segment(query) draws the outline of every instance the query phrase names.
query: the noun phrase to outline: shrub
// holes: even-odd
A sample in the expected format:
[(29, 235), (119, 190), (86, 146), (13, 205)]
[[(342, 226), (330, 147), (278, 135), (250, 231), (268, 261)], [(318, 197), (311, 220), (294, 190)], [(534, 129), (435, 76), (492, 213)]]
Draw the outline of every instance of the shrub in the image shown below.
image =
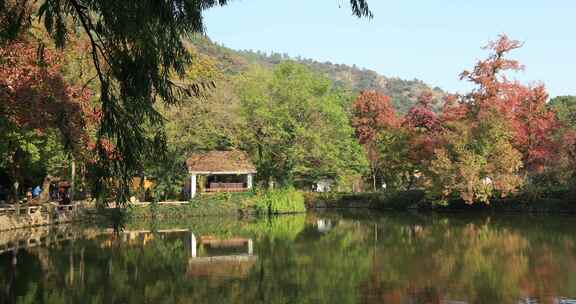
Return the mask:
[(304, 195), (293, 188), (284, 188), (282, 189), (275, 189), (257, 194), (254, 204), (255, 211), (260, 214), (271, 214), (306, 212), (304, 199)]
[(407, 209), (415, 207), (425, 199), (425, 195), (424, 191), (418, 190), (410, 190), (406, 191), (397, 191), (385, 193), (377, 203), (376, 208), (393, 209)]

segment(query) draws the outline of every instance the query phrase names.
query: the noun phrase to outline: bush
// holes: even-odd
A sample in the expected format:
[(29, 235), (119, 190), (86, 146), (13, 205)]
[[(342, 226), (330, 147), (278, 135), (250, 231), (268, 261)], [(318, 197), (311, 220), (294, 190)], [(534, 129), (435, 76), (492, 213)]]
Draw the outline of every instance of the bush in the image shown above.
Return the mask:
[(337, 208), (341, 203), (344, 195), (343, 193), (329, 192), (304, 192), (305, 204), (307, 209), (322, 208)]
[(256, 212), (260, 214), (270, 214), (291, 213), (306, 212), (304, 195), (293, 188), (284, 188), (282, 189), (276, 189), (259, 193), (256, 195), (253, 207)]
[(306, 205), (310, 208), (365, 208), (402, 210), (414, 208), (423, 202), (425, 198), (424, 192), (420, 190), (412, 190), (408, 191), (380, 192), (346, 193), (306, 193)]
[(390, 192), (384, 193), (382, 197), (376, 203), (375, 208), (396, 209), (401, 210), (406, 209), (415, 208), (421, 203), (425, 200), (425, 192), (420, 190), (409, 190), (407, 191), (400, 191)]

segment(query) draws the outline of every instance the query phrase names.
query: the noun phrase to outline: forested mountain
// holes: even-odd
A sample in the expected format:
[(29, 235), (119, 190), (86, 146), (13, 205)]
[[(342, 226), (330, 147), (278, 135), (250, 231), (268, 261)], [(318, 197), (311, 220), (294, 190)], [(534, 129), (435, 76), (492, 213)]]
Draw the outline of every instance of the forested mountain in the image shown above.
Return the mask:
[(393, 104), (398, 111), (405, 112), (414, 104), (421, 92), (431, 90), (436, 99), (440, 100), (447, 94), (439, 88), (432, 88), (420, 80), (406, 80), (398, 78), (390, 78), (379, 74), (372, 70), (360, 68), (354, 65), (337, 64), (329, 62), (321, 62), (310, 59), (305, 59), (300, 57), (292, 58), (286, 54), (274, 53), (269, 54), (258, 51), (246, 50), (237, 51), (218, 44), (204, 37), (196, 37), (192, 39), (192, 43), (199, 53), (212, 57), (219, 64), (221, 69), (227, 73), (234, 74), (243, 71), (251, 64), (257, 64), (270, 68), (284, 61), (291, 60), (309, 67), (312, 71), (323, 74), (331, 80), (338, 86), (343, 89), (357, 92), (370, 89), (391, 97)]

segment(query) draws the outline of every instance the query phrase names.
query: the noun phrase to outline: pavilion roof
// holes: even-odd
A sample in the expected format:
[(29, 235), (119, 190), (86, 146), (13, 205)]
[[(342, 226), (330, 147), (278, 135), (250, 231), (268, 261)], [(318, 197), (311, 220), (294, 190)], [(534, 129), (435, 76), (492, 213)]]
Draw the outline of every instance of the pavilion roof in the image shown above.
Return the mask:
[(212, 151), (198, 154), (194, 154), (189, 157), (186, 162), (189, 173), (196, 173), (211, 174), (215, 173), (226, 174), (243, 174), (256, 173), (256, 169), (250, 160), (249, 156), (245, 152), (237, 150), (232, 150), (228, 151)]

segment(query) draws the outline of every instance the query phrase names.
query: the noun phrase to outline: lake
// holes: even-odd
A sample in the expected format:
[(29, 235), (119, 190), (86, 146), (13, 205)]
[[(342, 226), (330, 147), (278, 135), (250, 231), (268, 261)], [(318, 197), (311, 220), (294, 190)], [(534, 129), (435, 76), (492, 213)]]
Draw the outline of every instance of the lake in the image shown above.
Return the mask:
[(108, 303), (453, 303), (576, 303), (576, 220), (565, 216), (485, 215), (444, 215), (400, 213), (374, 214), (363, 212), (331, 212), (283, 216), (262, 219), (206, 218), (181, 221), (125, 224), (121, 231), (102, 227), (68, 225), (0, 233), (0, 303)]

